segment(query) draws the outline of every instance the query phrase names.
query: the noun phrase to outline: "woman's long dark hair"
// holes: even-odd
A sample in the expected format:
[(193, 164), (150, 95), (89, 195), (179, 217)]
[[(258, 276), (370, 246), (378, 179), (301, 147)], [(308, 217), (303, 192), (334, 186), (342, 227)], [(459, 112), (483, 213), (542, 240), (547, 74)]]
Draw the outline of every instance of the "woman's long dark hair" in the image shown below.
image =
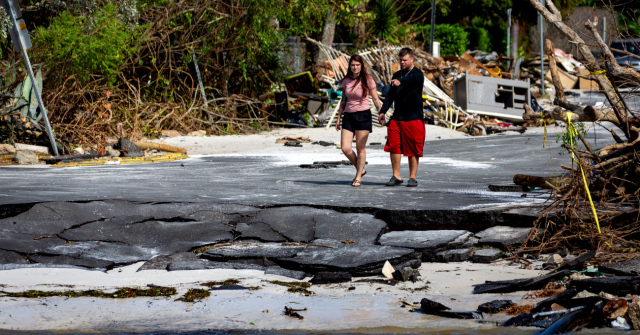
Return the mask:
[[(363, 59), (360, 55), (355, 54), (351, 56), (347, 65), (348, 71), (347, 69), (347, 74), (345, 78), (349, 77), (356, 80), (355, 86), (357, 83), (361, 83), (363, 91), (363, 97), (366, 96), (371, 88), (368, 87), (368, 78), (369, 76), (367, 72), (365, 67), (365, 63)], [(358, 61), (361, 65), (361, 70), (358, 78), (353, 78), (353, 74), (351, 70), (350, 65), (352, 61)]]

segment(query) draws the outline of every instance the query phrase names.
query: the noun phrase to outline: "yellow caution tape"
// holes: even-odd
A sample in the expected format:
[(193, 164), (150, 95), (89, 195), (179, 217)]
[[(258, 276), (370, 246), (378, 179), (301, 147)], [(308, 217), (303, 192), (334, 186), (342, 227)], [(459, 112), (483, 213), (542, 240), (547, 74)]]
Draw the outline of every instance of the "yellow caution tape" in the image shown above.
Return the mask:
[(545, 147), (547, 136), (547, 124), (544, 116), (544, 112), (545, 111), (541, 110), (541, 117), (543, 122), (544, 128), (543, 146), (544, 149)]
[(150, 163), (154, 163), (174, 161), (189, 158), (186, 154), (180, 153), (169, 153), (169, 154), (157, 156), (139, 157), (133, 158), (127, 157), (103, 159), (93, 159), (70, 162), (60, 162), (52, 165), (52, 167), (66, 167), (89, 166), (114, 165), (139, 164)]
[(608, 82), (611, 87), (614, 88), (614, 94), (616, 94), (616, 97), (618, 101), (618, 103), (621, 103), (620, 99), (618, 95), (615, 91), (615, 88), (611, 82), (606, 74), (606, 71), (604, 70), (600, 70), (602, 71), (590, 72), (592, 74), (604, 74), (604, 75)]
[[(576, 160), (575, 156), (573, 151), (571, 153), (573, 159), (580, 167), (581, 172), (585, 188), (591, 207), (596, 225), (597, 225), (598, 233), (601, 234), (601, 231), (599, 223), (599, 219), (594, 205), (592, 199), (588, 186), (583, 168), (580, 162)], [(567, 125), (571, 147), (573, 149), (573, 138), (578, 135), (577, 131), (571, 122), (573, 112), (566, 112), (567, 116)]]

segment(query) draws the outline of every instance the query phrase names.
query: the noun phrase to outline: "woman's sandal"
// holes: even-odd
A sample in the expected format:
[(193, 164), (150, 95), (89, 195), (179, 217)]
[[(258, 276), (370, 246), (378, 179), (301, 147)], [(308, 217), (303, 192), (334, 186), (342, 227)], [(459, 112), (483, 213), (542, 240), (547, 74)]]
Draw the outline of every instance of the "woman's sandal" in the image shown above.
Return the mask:
[(352, 181), (352, 185), (353, 187), (357, 187), (361, 186), (361, 180), (355, 179)]

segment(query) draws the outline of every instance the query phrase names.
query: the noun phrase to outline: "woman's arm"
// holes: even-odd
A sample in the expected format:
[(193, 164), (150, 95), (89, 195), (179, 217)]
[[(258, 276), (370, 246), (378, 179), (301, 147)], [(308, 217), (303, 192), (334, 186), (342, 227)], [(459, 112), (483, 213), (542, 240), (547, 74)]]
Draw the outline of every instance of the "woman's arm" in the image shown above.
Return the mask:
[(340, 122), (343, 112), (346, 107), (346, 96), (344, 96), (339, 108), (338, 113), (338, 115), (336, 121), (336, 125), (335, 127), (338, 132), (340, 129)]
[(381, 110), (382, 106), (377, 93), (377, 88), (374, 88), (370, 90), (370, 94), (372, 98), (372, 100), (378, 112)]

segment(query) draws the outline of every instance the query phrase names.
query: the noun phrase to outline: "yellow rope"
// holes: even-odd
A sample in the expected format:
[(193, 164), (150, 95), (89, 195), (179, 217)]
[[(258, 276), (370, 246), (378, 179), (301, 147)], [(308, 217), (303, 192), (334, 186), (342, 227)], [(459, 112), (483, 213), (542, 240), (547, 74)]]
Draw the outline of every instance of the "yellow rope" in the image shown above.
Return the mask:
[[(598, 233), (601, 234), (601, 231), (599, 223), (599, 219), (594, 205), (592, 199), (588, 186), (583, 168), (579, 161), (576, 159), (573, 151), (571, 151), (572, 158), (580, 167), (581, 172), (585, 188), (591, 207), (596, 225), (597, 225)], [(574, 146), (573, 143), (573, 138), (578, 135), (578, 134), (571, 122), (573, 112), (566, 112), (567, 116), (567, 128), (569, 133), (569, 137), (572, 150)]]

